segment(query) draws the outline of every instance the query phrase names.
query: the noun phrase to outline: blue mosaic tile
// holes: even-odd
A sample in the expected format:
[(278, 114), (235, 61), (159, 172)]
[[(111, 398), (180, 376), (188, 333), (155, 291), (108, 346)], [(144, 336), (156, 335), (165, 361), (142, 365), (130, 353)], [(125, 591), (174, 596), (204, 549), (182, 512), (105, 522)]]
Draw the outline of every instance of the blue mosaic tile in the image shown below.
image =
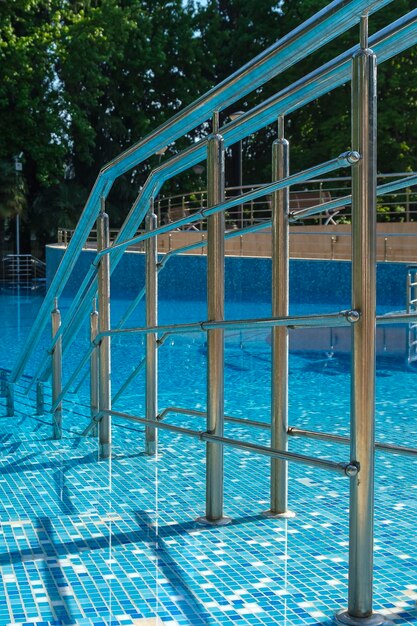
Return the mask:
[[(205, 482), (204, 445), (175, 433), (160, 432), (157, 460), (143, 455), (143, 427), (115, 419), (112, 462), (98, 462), (96, 441), (78, 436), (88, 421), (88, 380), (78, 393), (64, 402), (64, 438), (60, 441), (51, 440), (50, 415), (35, 416), (33, 392), (25, 397), (18, 388), (15, 418), (0, 418), (0, 494), (2, 505), (0, 524), (0, 625), (62, 625), (134, 624), (157, 615), (165, 626), (250, 624), (329, 625), (335, 611), (347, 605), (348, 480), (319, 470), (291, 464), (289, 502), (297, 516), (290, 520), (273, 520), (262, 517), (269, 500), (269, 460), (243, 451), (225, 448), (225, 510), (234, 522), (222, 528), (202, 528), (194, 520), (204, 512)], [(378, 453), (376, 468), (376, 521), (374, 606), (400, 624), (417, 623), (416, 598), (417, 548), (413, 540), (416, 524), (416, 462), (409, 458)], [(314, 351), (290, 355), (290, 423), (308, 429), (321, 429), (344, 435), (348, 433), (350, 381), (348, 357), (342, 353), (329, 354)], [(267, 422), (270, 410), (270, 348), (267, 335), (226, 334), (226, 413)], [(378, 361), (377, 390), (377, 439), (412, 446), (416, 433), (415, 375), (395, 356)], [(159, 353), (160, 382), (159, 401), (160, 407), (177, 405), (204, 410), (206, 347), (200, 336), (176, 338)], [(115, 391), (144, 351), (144, 342), (125, 338), (114, 347), (113, 385)], [(290, 450), (330, 459), (347, 460), (348, 449), (327, 443), (293, 438)], [(226, 424), (226, 435), (268, 445), (268, 433), (241, 424)], [(144, 414), (144, 378), (139, 376), (119, 407)], [(168, 419), (175, 424), (204, 429), (202, 418), (172, 414)], [(248, 316), (268, 305), (230, 304), (232, 313), (241, 307)], [(184, 315), (198, 319), (205, 306), (191, 303)], [(14, 325), (10, 332), (10, 353), (18, 350), (17, 331)], [(163, 320), (179, 311), (173, 303), (160, 311)], [(85, 328), (74, 346), (78, 354), (84, 347), (87, 335)], [(22, 303), (21, 318), (29, 320), (31, 303)], [(50, 388), (45, 387), (46, 403), (50, 402)], [(0, 398), (0, 412), (5, 413), (5, 401)], [(76, 362), (67, 363), (64, 376)]]

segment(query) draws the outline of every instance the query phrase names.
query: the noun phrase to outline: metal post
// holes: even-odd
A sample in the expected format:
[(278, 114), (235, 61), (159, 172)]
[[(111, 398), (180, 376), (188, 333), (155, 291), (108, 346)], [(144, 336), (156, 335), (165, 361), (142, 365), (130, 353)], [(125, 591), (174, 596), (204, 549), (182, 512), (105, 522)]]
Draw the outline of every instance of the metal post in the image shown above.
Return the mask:
[[(231, 146), (231, 180), (228, 181), (228, 186), (234, 187), (233, 195), (241, 195), (243, 191), (242, 189), (243, 183), (243, 171), (242, 167), (243, 163), (242, 153), (243, 145), (242, 140), (240, 140)], [(244, 205), (242, 204), (233, 209), (230, 213), (232, 219), (234, 219), (236, 227), (242, 229), (244, 220)], [(233, 113), (229, 116), (232, 121), (240, 118), (244, 113), (244, 111), (238, 111)]]
[[(207, 334), (207, 433), (223, 437), (224, 425), (224, 329), (212, 329)], [(207, 225), (207, 273), (208, 295), (208, 320), (224, 321), (224, 233), (225, 223), (224, 212), (208, 216)], [(206, 442), (206, 515), (198, 520), (203, 523), (217, 525), (226, 524), (231, 520), (223, 516), (223, 447), (217, 443)], [(224, 200), (225, 180), (224, 142), (222, 136), (218, 134), (218, 114), (213, 115), (213, 133), (208, 141), (207, 168), (208, 208)]]
[[(110, 329), (110, 258), (107, 253), (100, 260), (98, 272), (98, 302), (99, 324), (99, 332), (103, 332)], [(111, 370), (110, 337), (106, 336), (101, 339), (99, 347), (99, 412), (111, 410)], [(111, 417), (107, 414), (103, 414), (99, 422), (99, 459), (105, 459), (111, 457)], [(105, 212), (105, 199), (101, 198), (101, 211), (97, 221), (97, 249), (100, 251), (105, 248), (109, 247), (109, 220), (108, 216)]]
[[(158, 317), (157, 246), (157, 237), (147, 239), (145, 244), (146, 254), (146, 322), (147, 326), (156, 326)], [(146, 418), (156, 422), (158, 408), (157, 402), (158, 382), (157, 339), (157, 333), (149, 333), (146, 338)], [(145, 450), (147, 455), (154, 455), (156, 451), (157, 441), (157, 430), (151, 426), (146, 426), (145, 433)], [(157, 217), (153, 212), (153, 203), (151, 202), (151, 207), (146, 219), (146, 230), (151, 231), (157, 229)]]
[(14, 416), (15, 413), (14, 408), (14, 384), (9, 382), (8, 384), (7, 382), (6, 404), (6, 415), (10, 417)]
[(349, 584), (348, 610), (338, 615), (338, 621), (343, 624), (376, 626), (386, 623), (384, 617), (372, 612), (373, 562), (374, 481), (375, 380), (376, 286), (376, 107), (377, 100), (376, 85), (376, 57), (368, 47), (367, 29), (367, 14), (361, 19), (361, 48), (353, 59), (352, 92), (352, 149), (360, 153), (361, 159), (352, 169), (352, 307), (360, 311), (361, 317), (353, 329), (351, 408), (351, 460), (359, 464), (360, 470), (358, 475), (350, 479)]
[(408, 223), (410, 220), (410, 196), (411, 190), (410, 188), (406, 188), (405, 192), (406, 198), (405, 197), (406, 211), (406, 222)]
[[(272, 316), (288, 316), (289, 262), (289, 188), (272, 193)], [(288, 449), (288, 327), (274, 327), (272, 331), (272, 399), (271, 434), (271, 447), (285, 451)], [(291, 517), (295, 514), (288, 510), (288, 462), (278, 459), (271, 459), (271, 497), (270, 510), (264, 514), (274, 517)], [(272, 152), (272, 179), (277, 180), (287, 177), (289, 173), (289, 143), (284, 137), (284, 117), (280, 116), (278, 123), (278, 139), (273, 143)]]
[(7, 373), (4, 369), (0, 369), (0, 397), (7, 397)]
[(36, 415), (44, 415), (44, 383), (39, 381), (36, 386)]
[[(97, 345), (90, 357), (90, 413), (92, 421), (97, 416), (99, 408), (99, 348)], [(96, 309), (96, 300), (94, 297), (92, 311), (90, 315), (90, 340), (92, 344), (95, 340), (99, 331), (99, 317), (98, 312)], [(95, 424), (90, 431), (91, 436), (97, 437), (98, 433), (98, 424)]]
[[(56, 404), (55, 403), (62, 390), (62, 337), (59, 337), (55, 344), (52, 354), (52, 404)], [(55, 409), (53, 413), (53, 439), (57, 440), (62, 438), (62, 403), (60, 402)], [(61, 325), (61, 315), (58, 306), (58, 300), (56, 297), (54, 303), (54, 308), (51, 314), (52, 326), (52, 338), (54, 338)]]

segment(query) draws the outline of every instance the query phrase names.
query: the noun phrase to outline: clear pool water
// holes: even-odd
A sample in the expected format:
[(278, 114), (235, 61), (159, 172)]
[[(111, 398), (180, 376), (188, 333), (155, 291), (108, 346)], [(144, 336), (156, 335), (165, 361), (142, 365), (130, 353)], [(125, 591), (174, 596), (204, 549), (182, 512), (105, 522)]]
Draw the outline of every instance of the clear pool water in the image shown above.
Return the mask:
[[(87, 381), (64, 403), (64, 440), (51, 441), (50, 415), (35, 416), (33, 392), (18, 398), (16, 417), (0, 419), (1, 567), (0, 624), (144, 624), (152, 617), (167, 625), (330, 624), (334, 612), (347, 605), (348, 480), (324, 471), (290, 464), (290, 506), (297, 516), (289, 521), (265, 519), (260, 513), (269, 507), (269, 459), (225, 447), (225, 511), (234, 522), (223, 528), (202, 528), (193, 521), (204, 512), (205, 482), (205, 446), (178, 434), (159, 432), (159, 453), (156, 460), (143, 455), (143, 427), (114, 419), (114, 456), (111, 462), (97, 462), (95, 440), (78, 436), (88, 419)], [(417, 594), (416, 499), (416, 460), (377, 452), (376, 477), (375, 609), (390, 615), (399, 624), (415, 623)], [(299, 331), (291, 340), (289, 410), (291, 426), (348, 435), (350, 383), (349, 337), (339, 332)], [(378, 340), (377, 397), (377, 440), (413, 446), (417, 430), (416, 376), (405, 364), (405, 331), (398, 329), (381, 331)], [(225, 413), (268, 422), (270, 410), (270, 347), (268, 333), (226, 333)], [(172, 337), (159, 351), (159, 405), (205, 409), (206, 381), (206, 339), (197, 334)], [(39, 297), (1, 296), (2, 339), (0, 366), (10, 368), (39, 305)], [(113, 394), (144, 355), (144, 342), (133, 334), (114, 342)], [(180, 302), (161, 302), (160, 322), (204, 320), (206, 306), (199, 301)], [(290, 440), (290, 450), (340, 461), (348, 461), (348, 447), (296, 438)], [(141, 373), (114, 408), (144, 415), (144, 377)], [(269, 303), (228, 303), (227, 318), (268, 316)], [(268, 445), (268, 432), (228, 423), (226, 435)], [(64, 367), (67, 376), (87, 342), (88, 328), (83, 328)], [(176, 424), (204, 429), (202, 418), (173, 415), (167, 419)], [(119, 300), (112, 312), (115, 324), (128, 303)], [(132, 320), (133, 325), (143, 324), (143, 309)], [(314, 309), (328, 312), (345, 307), (338, 305)], [(64, 313), (70, 302), (62, 301), (60, 307)]]

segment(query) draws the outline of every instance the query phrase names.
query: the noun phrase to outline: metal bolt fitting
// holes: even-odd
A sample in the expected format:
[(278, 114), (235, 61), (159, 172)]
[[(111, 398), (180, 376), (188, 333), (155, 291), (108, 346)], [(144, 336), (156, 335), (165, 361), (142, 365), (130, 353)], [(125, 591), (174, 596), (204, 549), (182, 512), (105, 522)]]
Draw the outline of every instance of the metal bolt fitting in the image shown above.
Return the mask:
[(359, 152), (355, 151), (352, 151), (347, 154), (347, 159), (350, 164), (354, 164), (358, 163), (361, 159), (361, 156)]
[(358, 463), (357, 463), (352, 462), (345, 466), (345, 474), (350, 478), (355, 477), (358, 473), (360, 468)]
[(347, 320), (352, 323), (358, 322), (360, 318), (360, 312), (356, 310), (353, 309), (353, 310), (346, 311), (345, 315)]

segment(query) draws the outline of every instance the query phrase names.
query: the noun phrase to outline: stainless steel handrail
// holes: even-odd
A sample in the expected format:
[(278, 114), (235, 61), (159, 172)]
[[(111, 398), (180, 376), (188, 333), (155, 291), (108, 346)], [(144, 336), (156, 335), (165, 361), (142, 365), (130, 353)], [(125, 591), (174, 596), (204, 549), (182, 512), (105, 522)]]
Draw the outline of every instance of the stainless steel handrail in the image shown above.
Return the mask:
[(152, 424), (153, 427), (197, 438), (203, 442), (216, 442), (222, 445), (233, 447), (270, 457), (290, 460), (297, 463), (334, 471), (347, 477), (351, 478), (357, 475), (359, 470), (358, 466), (351, 462), (344, 462), (340, 463), (325, 459), (317, 458), (291, 452), (287, 452), (269, 447), (215, 435), (206, 431), (199, 431), (158, 421), (154, 422), (136, 415), (132, 415), (122, 412), (112, 410), (103, 412), (113, 416), (144, 424)]
[(33, 325), (25, 346), (12, 372), (11, 381), (15, 382), (21, 375), (34, 347), (38, 343), (54, 298), (59, 296), (98, 214), (100, 198), (107, 196), (115, 179), (185, 133), (203, 122), (212, 114), (213, 110), (219, 110), (232, 103), (314, 51), (325, 43), (333, 39), (359, 21), (364, 10), (373, 13), (393, 0), (335, 0), (331, 4), (291, 32), (231, 76), (128, 150), (104, 167), (99, 174), (80, 219), (76, 232), (56, 273), (44, 302)]
[(336, 327), (349, 326), (353, 323), (357, 322), (360, 316), (358, 312), (350, 310), (318, 315), (294, 316), (238, 320), (227, 320), (219, 322), (213, 321), (203, 321), (184, 324), (172, 324), (138, 327), (113, 329), (101, 332), (96, 335), (94, 342), (90, 343), (89, 347), (68, 379), (62, 391), (52, 405), (52, 411), (56, 408), (65, 396), (80, 373), (87, 363), (95, 347), (99, 345), (103, 337), (113, 337), (128, 334), (134, 334), (151, 335), (155, 333), (160, 333), (164, 335), (193, 333), (218, 329), (234, 330), (268, 328), (281, 326), (290, 328), (329, 327)]
[(113, 253), (117, 250), (123, 250), (135, 244), (161, 234), (170, 232), (184, 225), (192, 223), (214, 214), (222, 212), (239, 205), (243, 202), (265, 196), (279, 190), (290, 186), (296, 182), (300, 182), (308, 180), (314, 176), (348, 166), (358, 162), (360, 155), (356, 152), (344, 152), (336, 158), (298, 173), (291, 175), (286, 178), (260, 188), (229, 199), (221, 203), (199, 211), (193, 214), (166, 225), (160, 226), (149, 233), (145, 232), (131, 239), (117, 243), (97, 253), (95, 260), (92, 264), (96, 265), (102, 256)]
[[(326, 441), (333, 443), (348, 445), (350, 444), (350, 438), (346, 436), (332, 434), (319, 431), (311, 431), (293, 426), (289, 426), (287, 431), (288, 435), (296, 437), (303, 437)], [(414, 448), (376, 441), (375, 442), (375, 449), (379, 451), (395, 453), (407, 456), (417, 456), (417, 448)], [(167, 414), (181, 414), (203, 418), (206, 417), (206, 412), (193, 409), (187, 409), (182, 407), (172, 406), (166, 408), (158, 414), (158, 420), (162, 420)], [(266, 430), (270, 430), (271, 426), (270, 422), (263, 422), (250, 419), (227, 415), (224, 416), (225, 421), (236, 424), (249, 426)]]
[[(350, 437), (315, 431), (311, 431), (290, 426), (287, 433), (291, 436), (302, 437), (330, 442), (339, 444), (350, 445)], [(417, 449), (403, 446), (375, 441), (375, 449), (380, 451), (414, 457), (417, 456)]]
[[(227, 146), (270, 123), (280, 114), (286, 113), (288, 109), (294, 111), (320, 96), (350, 79), (350, 58), (356, 48), (352, 47), (333, 61), (324, 65), (305, 77), (305, 83), (301, 80), (286, 88), (262, 104), (220, 129)], [(116, 242), (133, 235), (137, 230), (144, 217), (146, 207), (152, 196), (156, 196), (164, 181), (205, 159), (206, 139), (169, 159), (152, 172), (132, 207), (120, 231)], [(368, 43), (379, 53), (379, 62), (386, 60), (410, 46), (415, 42), (417, 34), (417, 8), (371, 37)], [(62, 326), (62, 332), (66, 332), (71, 341), (80, 326), (81, 319), (87, 315), (90, 301), (96, 291), (93, 286), (85, 294), (84, 305), (79, 306), (84, 294), (81, 289), (75, 296)], [(116, 251), (112, 255), (112, 272), (121, 258), (123, 251)], [(90, 268), (90, 279), (94, 274), (94, 268)], [(64, 339), (63, 348), (65, 352), (67, 345)], [(86, 286), (87, 276), (82, 285)]]

